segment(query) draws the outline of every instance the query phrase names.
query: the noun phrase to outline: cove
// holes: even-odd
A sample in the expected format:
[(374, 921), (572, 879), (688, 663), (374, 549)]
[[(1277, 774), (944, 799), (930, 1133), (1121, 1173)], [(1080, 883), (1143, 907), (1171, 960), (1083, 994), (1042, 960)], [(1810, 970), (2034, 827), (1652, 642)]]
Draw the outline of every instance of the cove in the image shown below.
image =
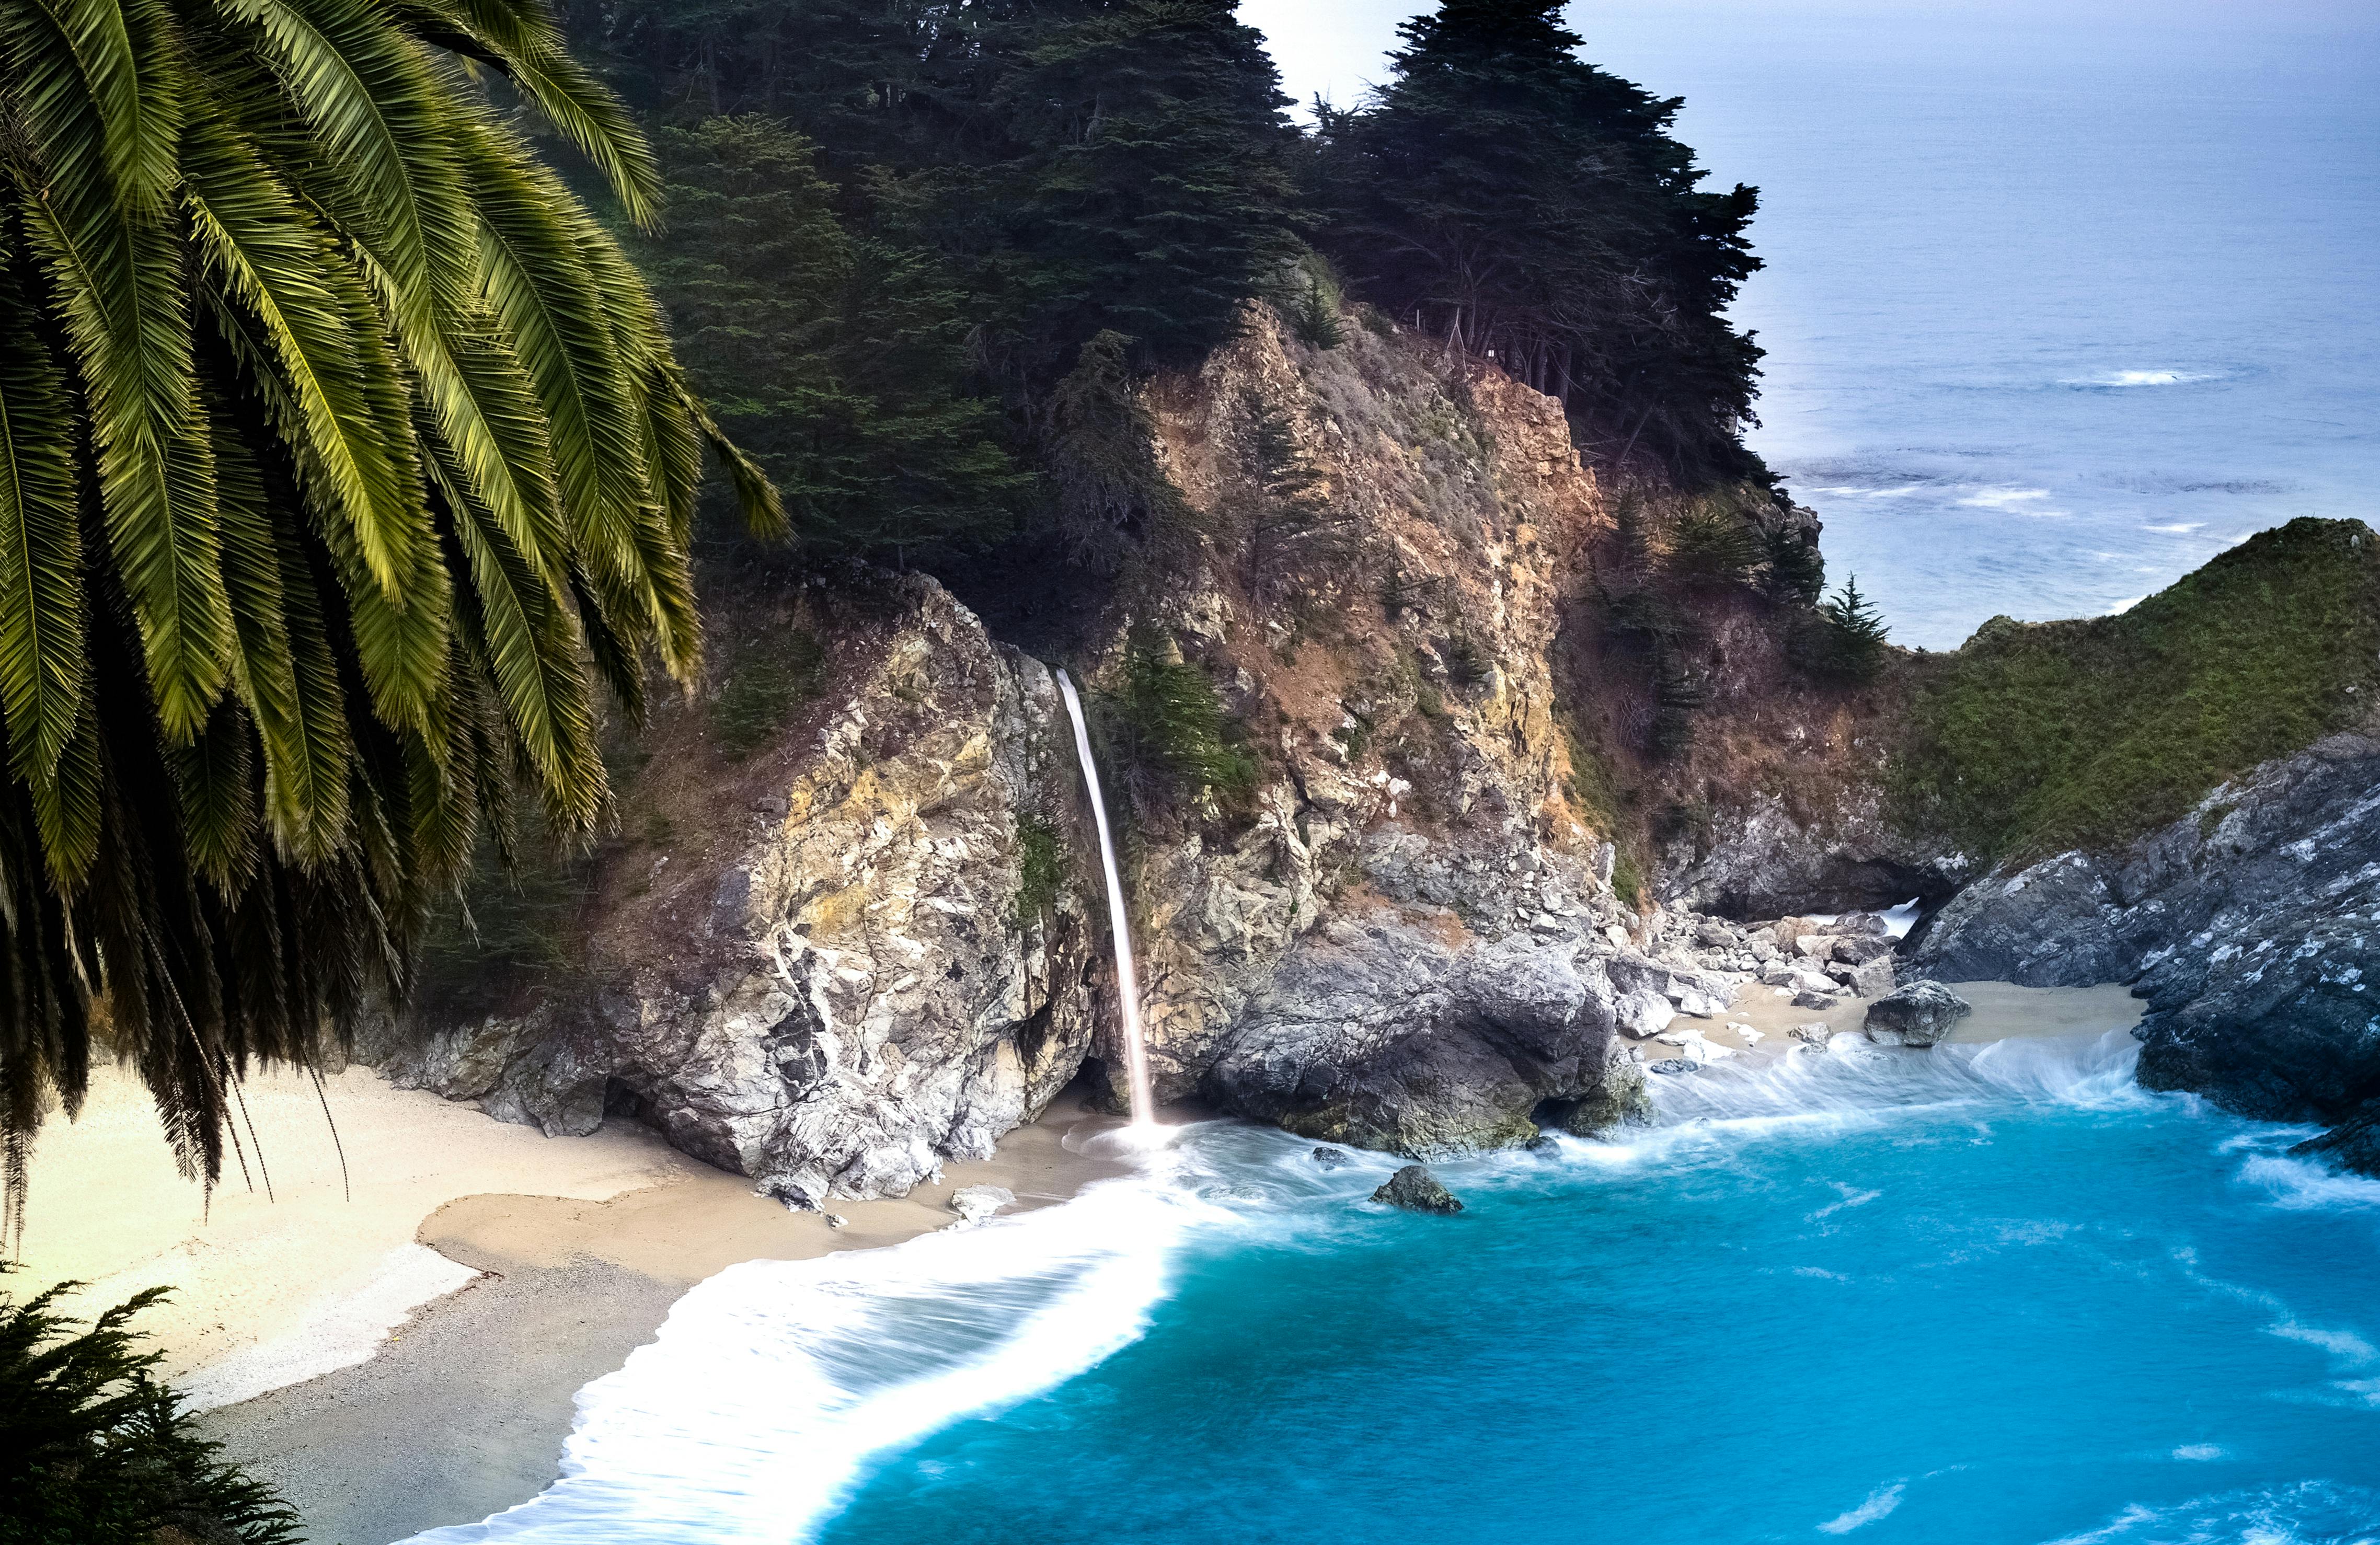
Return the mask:
[(2350, 1542), (2380, 1534), (2380, 1184), (2335, 1176), (2278, 1155), (2301, 1130), (2245, 1122), (2132, 1085), (2128, 1037), (1794, 1056), (1767, 1068), (1658, 1080), (1664, 1123), (1628, 1140), (1440, 1166), (1469, 1209), (1452, 1221), (1391, 1213), (1359, 1204), (1391, 1165), (1376, 1155), (1327, 1174), (1287, 1135), (1222, 1123), (1191, 1128), (1172, 1155), (1173, 1186), (1197, 1199), (1136, 1339), (1047, 1388), (877, 1454), (818, 1538), (840, 1545), (1089, 1538), (1111, 1541), (1869, 1540)]

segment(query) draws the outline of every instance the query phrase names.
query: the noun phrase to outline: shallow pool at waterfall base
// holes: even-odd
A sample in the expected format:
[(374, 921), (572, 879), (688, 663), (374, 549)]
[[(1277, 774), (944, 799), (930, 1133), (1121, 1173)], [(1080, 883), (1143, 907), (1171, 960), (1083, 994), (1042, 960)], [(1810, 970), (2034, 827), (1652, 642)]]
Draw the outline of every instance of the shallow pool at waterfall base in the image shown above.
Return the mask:
[(2133, 1084), (2134, 1043), (2115, 1036), (1817, 1054), (1657, 1080), (1663, 1121), (1617, 1140), (1436, 1164), (1468, 1206), (1455, 1218), (1397, 1213), (1366, 1199), (1399, 1162), (1371, 1153), (1326, 1171), (1306, 1140), (1230, 1122), (1187, 1127), (1144, 1176), (1099, 1184), (1072, 1203), (814, 1262), (747, 1262), (691, 1290), (651, 1344), (583, 1393), (560, 1484), (522, 1508), (423, 1541), (612, 1545), (1037, 1545), (1081, 1539), (1106, 1545), (1470, 1545), (1530, 1540), (1659, 1545), (1848, 1539), (1948, 1545), (2337, 1545), (2380, 1540), (2380, 1189), (2285, 1157), (2303, 1130), (2246, 1122)]
[(2130, 1088), (2128, 1047), (2012, 1041), (1986, 1053), (1983, 1069), (1902, 1051), (1738, 1087), (1701, 1079), (1693, 1105), (1709, 1117), (1612, 1148), (1441, 1166), (1470, 1206), (1453, 1220), (1373, 1211), (1356, 1203), (1378, 1177), (1314, 1174), (1306, 1144), (1216, 1128), (1202, 1164), (1243, 1221), (1190, 1235), (1140, 1339), (1063, 1385), (880, 1459), (821, 1537), (836, 1545), (1020, 1540), (1410, 1542), (1767, 1540), (2330, 1542), (2380, 1538), (2380, 1186), (2328, 1177), (2276, 1155), (2291, 1135)]

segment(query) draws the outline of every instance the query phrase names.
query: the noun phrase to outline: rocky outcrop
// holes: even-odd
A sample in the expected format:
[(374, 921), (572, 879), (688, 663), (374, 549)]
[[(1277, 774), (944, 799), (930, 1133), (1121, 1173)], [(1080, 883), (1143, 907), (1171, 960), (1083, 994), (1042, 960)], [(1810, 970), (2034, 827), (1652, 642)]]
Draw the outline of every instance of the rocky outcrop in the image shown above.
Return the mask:
[(490, 1113), (562, 1134), (589, 1131), (609, 1113), (650, 1122), (685, 1150), (747, 1176), (791, 1205), (905, 1192), (951, 1159), (989, 1157), (994, 1140), (1035, 1114), (1075, 1075), (1093, 1040), (1093, 969), (1080, 905), (1063, 889), (1047, 912), (1020, 917), (1021, 820), (1071, 821), (1075, 774), (1062, 709), (1046, 668), (992, 642), (975, 617), (929, 579), (855, 578), (839, 589), (839, 613), (802, 616), (838, 641), (837, 661), (817, 705), (760, 754), (733, 761), (699, 745), (702, 719), (690, 710), (654, 726), (668, 764), (629, 792), (671, 815), (670, 852), (631, 845), (599, 873), (583, 967), (544, 984), (526, 1009), (463, 1024), (390, 1023), (367, 1049), (402, 1084), (481, 1101)]
[(2380, 1104), (2375, 1104), (2321, 1136), (2292, 1146), (2289, 1153), (2380, 1177)]
[(1915, 952), (1914, 967), (1945, 979), (2002, 979), (2040, 986), (2128, 982), (2150, 1005), (2141, 1026), (2141, 1081), (2152, 1088), (2199, 1090), (2241, 1113), (2274, 1119), (2340, 1119), (2380, 1092), (2380, 739), (2353, 733), (2332, 736), (2207, 795), (2188, 816), (2127, 848), (2108, 854), (2071, 853), (1989, 875), (1952, 900), (1931, 923)]
[[(1607, 517), (1596, 478), (1581, 465), (1558, 404), (1502, 376), (1366, 326), (1330, 351), (1307, 347), (1260, 310), (1241, 339), (1153, 395), (1160, 465), (1218, 542), (1189, 578), (1166, 588), (1135, 621), (1156, 623), (1219, 682), (1236, 718), (1264, 736), (1261, 780), (1242, 817), (1150, 823), (1133, 874), (1152, 1059), (1160, 1100), (1194, 1095), (1313, 1137), (1420, 1156), (1503, 1146), (1536, 1136), (1540, 1106), (1627, 1112), (1637, 1098), (1614, 1006), (1629, 993), (1726, 990), (1645, 955), (1643, 919), (1611, 894), (1609, 841), (1566, 803), (1567, 750), (1557, 723), (1548, 651), (1586, 540)], [(1263, 568), (1246, 561), (1243, 535), (1287, 466), (1327, 504), (1303, 517), (1329, 537)]]
[(1449, 1216), (1463, 1211), (1465, 1205), (1421, 1164), (1409, 1164), (1397, 1171), (1390, 1180), (1375, 1189), (1371, 1200), (1412, 1211)]
[(1778, 790), (1755, 788), (1714, 810), (1700, 845), (1673, 854), (1659, 888), (1670, 904), (1736, 918), (1763, 918), (1800, 911), (1843, 912), (1896, 906), (1912, 899), (1934, 905), (1953, 894), (1977, 874), (1976, 861), (1947, 844), (1902, 829), (1886, 814), (1881, 774), (1883, 738), (1876, 738), (1865, 775), (1843, 780), (1798, 803)]
[(1949, 1034), (1960, 1021), (1973, 1012), (1971, 1004), (1939, 982), (1931, 979), (1910, 982), (1868, 1005), (1864, 1022), (1870, 1040), (1889, 1040), (1904, 1046), (1930, 1049)]

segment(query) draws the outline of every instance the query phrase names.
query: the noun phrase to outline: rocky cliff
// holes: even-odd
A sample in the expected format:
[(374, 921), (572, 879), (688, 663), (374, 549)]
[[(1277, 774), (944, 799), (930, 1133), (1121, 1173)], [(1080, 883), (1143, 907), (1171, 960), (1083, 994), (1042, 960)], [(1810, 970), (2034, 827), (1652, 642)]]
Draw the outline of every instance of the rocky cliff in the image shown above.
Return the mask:
[(736, 612), (747, 640), (727, 657), (736, 670), (762, 671), (779, 639), (830, 639), (815, 685), (777, 695), (793, 714), (747, 756), (722, 744), (714, 708), (735, 681), (714, 682), (711, 700), (665, 707), (644, 738), (653, 760), (626, 785), (627, 836), (597, 856), (559, 967), (540, 971), (495, 1010), (466, 1019), (427, 1009), (384, 1026), (365, 1049), (402, 1084), (482, 1101), (492, 1113), (558, 1133), (590, 1131), (609, 1115), (648, 1121), (685, 1150), (749, 1176), (789, 1203), (904, 1192), (950, 1158), (988, 1157), (994, 1140), (1035, 1114), (1075, 1073), (1093, 1040), (1099, 975), (1079, 901), (1063, 887), (1038, 906), (1026, 893), (1034, 833), (1063, 833), (1076, 809), (1070, 735), (1048, 669), (991, 641), (978, 622), (929, 578), (846, 575)]
[[(1077, 671), (1111, 759), (1159, 1090), (1336, 1139), (1427, 1155), (1515, 1142), (1550, 1123), (1597, 1130), (1644, 1109), (1643, 1054), (1623, 1033), (1658, 1030), (1680, 1010), (1712, 1015), (1756, 959), (1733, 931), (1720, 938), (1614, 889), (1633, 822), (1580, 794), (1594, 770), (1557, 680), (1595, 550), (1613, 530), (1612, 495), (1581, 462), (1553, 401), (1371, 318), (1334, 348), (1310, 347), (1260, 308), (1244, 335), (1195, 374), (1159, 380), (1141, 399), (1154, 461), (1186, 539), (1078, 624)], [(431, 993), (367, 1048), (400, 1078), (559, 1132), (634, 1118), (795, 1204), (906, 1189), (949, 1157), (978, 1154), (1081, 1071), (1114, 1083), (1109, 966), (1084, 905), (1097, 903), (1096, 855), (1049, 669), (1001, 643), (931, 578), (839, 576), (738, 598), (713, 628), (729, 647), (704, 700), (661, 710), (622, 801), (621, 834), (580, 870), (556, 965), (462, 1011)], [(1135, 764), (1124, 736), (1135, 672), (1184, 672), (1209, 698), (1243, 769), (1228, 787)], [(720, 730), (737, 680), (787, 637), (822, 640), (818, 682), (742, 752)]]
[[(1988, 629), (1957, 656), (1899, 656), (1858, 682), (1815, 676), (1800, 657), (1815, 521), (1760, 488), (1685, 497), (1583, 466), (1555, 402), (1366, 314), (1319, 347), (1259, 307), (1197, 372), (1159, 378), (1110, 418), (1137, 427), (1135, 556), (1096, 583), (1046, 585), (1066, 615), (1060, 652), (1083, 684), (1120, 833), (1158, 1091), (1323, 1137), (1426, 1157), (1613, 1125), (1645, 1111), (1646, 1040), (1681, 1015), (1712, 1016), (1750, 976), (1812, 999), (1891, 986), (1882, 942), (1725, 921), (1924, 900), (1931, 915), (1906, 975), (2137, 984), (2151, 1002), (2143, 1079), (2210, 1091), (2253, 1113), (2339, 1119), (2380, 1095), (2380, 1021), (2363, 1003), (2380, 920), (2380, 742), (2358, 733), (2309, 743), (2372, 671), (2362, 635), (2317, 616), (2321, 670), (2287, 628), (2238, 646), (2248, 605), (2229, 592), (2158, 597), (2131, 621)], [(1053, 678), (929, 578), (856, 569), (730, 583), (714, 599), (722, 663), (698, 700), (665, 706), (625, 763), (619, 833), (575, 868), (546, 943), (499, 970), (450, 960), (471, 991), (429, 991), (365, 1048), (400, 1078), (559, 1132), (632, 1118), (795, 1205), (905, 1191), (953, 1157), (976, 1157), (1079, 1077), (1123, 1104), (1095, 843)], [(2216, 587), (2315, 594), (2266, 560), (2312, 565), (2350, 618), (2373, 613), (2362, 536), (2325, 528), (2226, 560)], [(2195, 805), (2145, 836), (2105, 820)], [(2043, 833), (2092, 833), (2046, 856)]]
[(2202, 1090), (2242, 1113), (2272, 1119), (2340, 1121), (2380, 1095), (2380, 738), (2343, 733), (2210, 791), (2188, 815), (2147, 837), (2110, 851), (2077, 851), (1997, 871), (1955, 897), (1930, 924), (1914, 955), (1913, 969), (1950, 979), (2003, 979), (2041, 986), (2127, 982), (2150, 1005), (2138, 1032), (2144, 1044), (2139, 1077), (2152, 1088)]

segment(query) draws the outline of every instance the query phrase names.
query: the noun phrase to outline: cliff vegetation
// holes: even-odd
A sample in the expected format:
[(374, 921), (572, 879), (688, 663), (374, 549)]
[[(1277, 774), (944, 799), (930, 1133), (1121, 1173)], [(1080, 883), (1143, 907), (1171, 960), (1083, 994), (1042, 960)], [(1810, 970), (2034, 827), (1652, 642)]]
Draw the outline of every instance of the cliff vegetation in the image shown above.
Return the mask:
[(2073, 847), (2109, 848), (2177, 820), (2216, 786), (2369, 718), (2380, 671), (2380, 541), (2362, 522), (2302, 518), (2256, 536), (2118, 616), (2040, 624), (1996, 618), (1956, 653), (1910, 661), (1913, 689), (1888, 776), (1898, 815), (1911, 827), (1937, 830), (1990, 861), (2033, 858)]

